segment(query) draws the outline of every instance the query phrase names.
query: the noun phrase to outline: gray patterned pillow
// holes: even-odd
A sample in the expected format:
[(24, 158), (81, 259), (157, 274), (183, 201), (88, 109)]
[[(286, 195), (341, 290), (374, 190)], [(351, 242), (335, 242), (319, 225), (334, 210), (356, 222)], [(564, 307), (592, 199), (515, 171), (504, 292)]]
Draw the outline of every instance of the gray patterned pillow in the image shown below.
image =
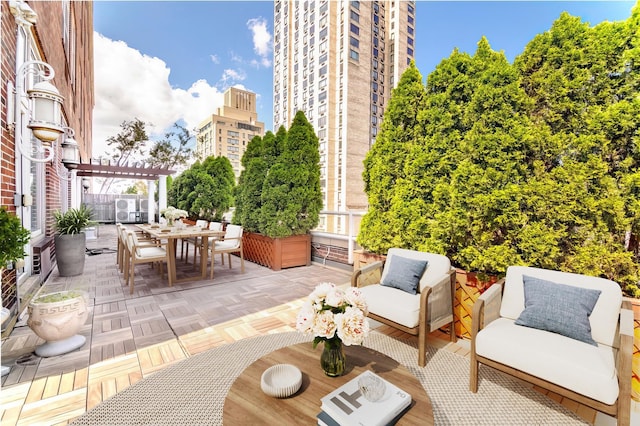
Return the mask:
[(602, 291), (561, 284), (523, 275), (525, 304), (525, 309), (515, 322), (515, 324), (557, 333), (589, 344), (597, 346), (596, 342), (592, 339), (589, 317)]
[(429, 261), (423, 260), (419, 260), (393, 255), (390, 260), (388, 271), (381, 283), (382, 285), (397, 288), (412, 294), (417, 294), (419, 282)]

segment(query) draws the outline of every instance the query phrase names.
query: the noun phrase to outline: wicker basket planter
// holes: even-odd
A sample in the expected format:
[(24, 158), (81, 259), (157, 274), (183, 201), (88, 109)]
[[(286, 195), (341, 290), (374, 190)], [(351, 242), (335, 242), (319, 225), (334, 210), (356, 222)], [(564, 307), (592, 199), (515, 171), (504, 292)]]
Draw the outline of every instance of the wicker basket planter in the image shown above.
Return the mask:
[(454, 302), (454, 314), (456, 335), (461, 338), (471, 339), (472, 317), (473, 305), (480, 295), (494, 283), (498, 280), (496, 276), (489, 276), (487, 280), (479, 280), (478, 274), (460, 269), (456, 269), (456, 292)]
[(243, 235), (243, 251), (245, 259), (269, 268), (275, 271), (285, 268), (301, 266), (307, 266), (311, 264), (311, 234), (298, 235), (281, 238), (271, 238), (257, 233), (245, 232)]

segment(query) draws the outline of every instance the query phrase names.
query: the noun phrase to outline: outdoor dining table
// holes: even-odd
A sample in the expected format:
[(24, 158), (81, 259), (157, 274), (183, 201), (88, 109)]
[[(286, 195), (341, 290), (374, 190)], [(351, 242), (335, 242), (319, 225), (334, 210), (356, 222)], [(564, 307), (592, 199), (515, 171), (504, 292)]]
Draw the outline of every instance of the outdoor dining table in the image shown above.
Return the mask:
[[(208, 244), (209, 238), (220, 238), (225, 235), (225, 231), (214, 230), (193, 226), (185, 226), (181, 227), (175, 226), (169, 227), (169, 226), (145, 224), (138, 224), (137, 227), (142, 231), (153, 238), (160, 240), (167, 240), (168, 262), (167, 270), (171, 276), (172, 282), (177, 283), (199, 279), (206, 279), (207, 274), (208, 256)], [(176, 254), (177, 240), (189, 238), (193, 238), (201, 243), (200, 258), (200, 275), (183, 277), (178, 280), (176, 269)]]

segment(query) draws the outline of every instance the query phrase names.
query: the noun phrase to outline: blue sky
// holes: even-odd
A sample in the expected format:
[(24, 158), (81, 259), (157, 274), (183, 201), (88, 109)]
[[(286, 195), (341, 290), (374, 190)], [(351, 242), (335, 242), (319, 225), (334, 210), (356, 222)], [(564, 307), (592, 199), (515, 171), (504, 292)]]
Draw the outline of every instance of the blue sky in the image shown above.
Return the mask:
[[(222, 94), (226, 88), (236, 85), (258, 93), (258, 117), (272, 130), (272, 66), (273, 3), (265, 1), (95, 1), (94, 6), (94, 32), (96, 106), (94, 110), (94, 158), (103, 155), (106, 150), (105, 139), (118, 133), (120, 123), (137, 117), (148, 123), (152, 140), (159, 137), (177, 120), (191, 129), (222, 105)], [(481, 37), (486, 36), (494, 50), (503, 52), (511, 62), (535, 35), (548, 30), (563, 10), (594, 25), (605, 20), (616, 21), (628, 18), (636, 1), (493, 1), (418, 1), (416, 8), (416, 63), (424, 78), (455, 48), (473, 54)]]

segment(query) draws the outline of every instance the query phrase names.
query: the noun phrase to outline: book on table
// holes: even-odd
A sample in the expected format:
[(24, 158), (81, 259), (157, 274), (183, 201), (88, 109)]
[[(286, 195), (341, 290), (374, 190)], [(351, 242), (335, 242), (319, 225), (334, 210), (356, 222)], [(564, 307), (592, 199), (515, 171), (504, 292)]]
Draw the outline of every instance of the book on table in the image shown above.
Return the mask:
[[(318, 414), (318, 424), (329, 426), (363, 425), (370, 426), (383, 426), (395, 423), (411, 404), (412, 398), (409, 394), (390, 382), (370, 371), (366, 371), (333, 391), (321, 399), (321, 406), (322, 412)], [(374, 402), (367, 400), (361, 392), (358, 385), (358, 379), (367, 374), (379, 377), (385, 385), (385, 392), (381, 399)]]

